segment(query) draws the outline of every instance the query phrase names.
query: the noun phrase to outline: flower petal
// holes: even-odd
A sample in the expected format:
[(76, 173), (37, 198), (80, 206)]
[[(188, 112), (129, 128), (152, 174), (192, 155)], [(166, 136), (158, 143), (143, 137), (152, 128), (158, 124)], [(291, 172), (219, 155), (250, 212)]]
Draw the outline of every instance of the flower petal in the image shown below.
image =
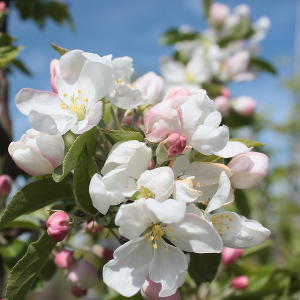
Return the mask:
[(218, 233), (210, 223), (203, 218), (194, 214), (187, 213), (181, 222), (172, 225), (172, 232), (168, 232), (168, 236), (171, 242), (178, 247), (183, 250), (188, 252), (203, 253), (217, 253), (221, 252), (223, 245), (222, 241)]
[(153, 249), (151, 244), (143, 237), (130, 241), (119, 247), (114, 253), (114, 259), (105, 264), (103, 268), (103, 282), (117, 291), (117, 292), (126, 297), (130, 297), (137, 293), (145, 281), (148, 274), (153, 255)]
[(263, 242), (270, 235), (270, 231), (264, 227), (258, 222), (254, 220), (250, 220), (235, 213), (231, 212), (225, 212), (221, 213), (216, 213), (211, 216), (211, 220), (215, 228), (217, 229), (221, 236), (224, 244), (224, 246), (232, 248), (246, 248), (250, 247), (255, 246)]
[(187, 203), (195, 201), (203, 194), (200, 190), (194, 189), (193, 184), (194, 176), (183, 176), (185, 177), (181, 178), (175, 182), (175, 188), (173, 193), (174, 199), (183, 201)]
[(223, 149), (217, 151), (213, 151), (214, 154), (224, 158), (228, 158), (233, 157), (242, 153), (244, 153), (249, 151), (253, 148), (249, 148), (244, 144), (240, 142), (236, 141), (228, 141)]
[(166, 297), (172, 295), (176, 292), (177, 288), (182, 285), (186, 277), (188, 264), (187, 259), (183, 252), (178, 248), (163, 242), (158, 248), (154, 250), (154, 257), (150, 267), (149, 277), (153, 282), (161, 283), (162, 287), (159, 296), (162, 297)]

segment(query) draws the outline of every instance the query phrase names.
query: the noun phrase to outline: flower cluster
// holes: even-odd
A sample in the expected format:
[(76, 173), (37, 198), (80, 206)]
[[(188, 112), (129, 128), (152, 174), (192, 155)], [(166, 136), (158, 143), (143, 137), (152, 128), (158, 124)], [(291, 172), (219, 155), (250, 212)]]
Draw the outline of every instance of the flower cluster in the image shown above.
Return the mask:
[[(20, 111), (28, 117), (32, 127), (20, 140), (10, 145), (9, 152), (19, 167), (32, 176), (51, 174), (62, 164), (64, 171), (67, 158), (75, 153), (72, 148), (66, 153), (65, 137), (72, 132), (77, 138), (97, 128), (94, 151), (89, 149), (88, 153), (96, 164), (89, 185), (90, 202), (98, 212), (98, 219), (109, 216), (114, 222), (124, 243), (114, 251), (113, 258), (103, 266), (103, 281), (124, 296), (133, 296), (142, 288), (146, 291), (145, 284), (151, 282), (159, 287), (159, 297), (173, 296), (184, 282), (188, 272), (188, 253), (220, 253), (224, 247), (245, 248), (261, 244), (271, 232), (256, 221), (248, 219), (233, 212), (224, 210), (225, 206), (233, 202), (235, 189), (244, 189), (256, 187), (267, 174), (268, 156), (253, 151), (241, 141), (230, 140), (229, 128), (222, 123), (222, 116), (204, 90), (186, 85), (183, 79), (172, 81), (180, 86), (170, 88), (166, 80), (152, 72), (146, 74), (132, 82), (131, 78), (133, 73), (132, 59), (128, 57), (113, 58), (72, 49), (51, 63), (51, 83), (53, 92), (23, 89), (16, 95), (16, 104)], [(63, 242), (72, 227), (68, 214), (58, 210), (47, 220), (48, 233), (55, 242)], [(80, 285), (72, 266), (68, 266), (69, 252), (56, 254), (56, 263), (62, 268), (68, 268), (68, 278), (74, 288), (84, 290), (91, 285)], [(220, 65), (212, 46), (205, 59), (212, 72), (208, 75), (204, 75), (205, 66), (192, 64), (203, 76), (211, 76)], [(223, 65), (222, 77), (231, 78), (242, 72), (225, 69)], [(170, 61), (162, 65), (165, 79), (170, 79), (167, 71), (175, 68)], [(199, 83), (203, 81), (189, 69), (185, 75)], [(198, 47), (192, 51), (203, 58), (203, 49)], [(86, 144), (81, 143), (80, 151), (86, 151)], [(122, 127), (121, 120), (127, 119), (127, 125)], [(135, 138), (128, 138), (128, 134), (133, 134)], [(232, 158), (226, 166), (227, 158)], [(76, 265), (84, 264), (79, 261)]]

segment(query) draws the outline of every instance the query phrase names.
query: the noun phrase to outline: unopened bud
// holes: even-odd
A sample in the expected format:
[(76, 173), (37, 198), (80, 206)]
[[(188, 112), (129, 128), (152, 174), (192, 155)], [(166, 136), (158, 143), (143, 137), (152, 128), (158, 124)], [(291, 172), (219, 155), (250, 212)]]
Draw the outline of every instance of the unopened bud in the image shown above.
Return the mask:
[(12, 186), (12, 180), (10, 176), (6, 175), (0, 175), (0, 197), (2, 196), (6, 196), (10, 193)]
[(236, 277), (231, 280), (231, 287), (237, 290), (242, 290), (248, 287), (249, 285), (249, 280), (248, 276), (247, 276), (243, 275), (245, 276), (240, 276)]
[(91, 220), (93, 221), (88, 222), (85, 227), (87, 233), (94, 235), (102, 231), (103, 229), (103, 227), (98, 224), (95, 220)]
[(73, 256), (73, 251), (67, 250), (63, 250), (61, 251), (56, 253), (54, 257), (55, 265), (56, 263), (57, 267), (64, 269), (68, 269), (69, 268), (74, 264), (75, 260)]
[(70, 219), (67, 213), (63, 211), (57, 211), (54, 213), (48, 218), (47, 223), (47, 231), (48, 235), (52, 238), (53, 241), (58, 242), (62, 241), (65, 238), (69, 231), (69, 225)]
[(186, 137), (184, 136), (182, 136), (177, 133), (173, 133), (169, 135), (162, 143), (168, 150), (168, 156), (172, 156), (179, 155), (185, 150), (186, 146)]
[(244, 251), (242, 250), (244, 249), (237, 249), (226, 247), (224, 247), (222, 251), (221, 256), (222, 263), (226, 266), (227, 266), (234, 263), (240, 258)]

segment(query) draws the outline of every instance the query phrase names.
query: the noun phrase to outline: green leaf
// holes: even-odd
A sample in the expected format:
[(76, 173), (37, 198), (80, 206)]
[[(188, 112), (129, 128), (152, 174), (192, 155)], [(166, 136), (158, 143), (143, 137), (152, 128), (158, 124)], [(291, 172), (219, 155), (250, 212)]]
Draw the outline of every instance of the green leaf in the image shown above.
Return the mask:
[(220, 261), (221, 255), (218, 253), (201, 254), (191, 253), (190, 256), (190, 261), (188, 271), (190, 276), (195, 280), (197, 284), (200, 284), (204, 282), (211, 282), (214, 278), (217, 272)]
[(69, 51), (68, 49), (64, 48), (59, 46), (54, 43), (51, 43), (52, 48), (56, 51), (61, 55), (63, 55)]
[(193, 149), (190, 154), (190, 161), (193, 162), (197, 161), (200, 162), (219, 162), (223, 163), (224, 159), (221, 157), (214, 155), (204, 155), (200, 153)]
[(202, 0), (203, 13), (206, 18), (210, 17), (209, 16), (209, 13), (212, 2), (212, 0)]
[(44, 233), (39, 240), (35, 242), (30, 244), (26, 253), (18, 262), (14, 267), (9, 274), (6, 287), (5, 298), (8, 300), (23, 300), (30, 288), (38, 277), (40, 272), (46, 264), (55, 244), (48, 235)]
[(0, 47), (6, 46), (10, 46), (15, 40), (16, 42), (16, 39), (12, 37), (8, 34), (6, 33), (2, 33), (1, 31), (0, 36)]
[(252, 57), (249, 63), (250, 67), (252, 67), (261, 71), (265, 71), (273, 75), (276, 75), (277, 73), (276, 69), (275, 68), (272, 64), (265, 60), (257, 57)]
[(30, 183), (18, 191), (5, 209), (3, 213), (0, 218), (0, 228), (24, 214), (30, 213), (56, 201), (68, 198), (73, 197), (71, 186), (67, 182), (56, 183), (50, 178)]
[(18, 46), (2, 46), (4, 47), (0, 47), (0, 68), (3, 68), (17, 57), (19, 53), (23, 48), (24, 47)]
[(121, 141), (136, 140), (140, 141), (144, 141), (144, 137), (143, 136), (140, 132), (123, 130), (112, 130), (104, 129), (100, 128), (99, 130), (105, 134), (109, 139), (112, 143), (116, 143)]
[(175, 28), (174, 28), (167, 30), (161, 37), (159, 41), (161, 44), (166, 45), (171, 45), (181, 41), (192, 40), (193, 40), (200, 37), (200, 36), (198, 33), (194, 32), (187, 32), (189, 33), (182, 32)]
[(24, 62), (19, 59), (15, 59), (11, 61), (12, 65), (17, 69), (23, 73), (29, 76), (33, 75), (32, 74), (30, 70), (28, 68), (24, 63)]
[(18, 218), (4, 225), (4, 228), (20, 228), (32, 230), (37, 230), (37, 232), (41, 228), (39, 220), (31, 215), (23, 215)]
[(95, 149), (97, 138), (97, 127), (95, 127), (90, 130), (77, 137), (68, 151), (64, 159), (62, 166), (59, 167), (55, 169), (54, 173), (52, 175), (53, 179), (57, 182), (61, 182), (76, 166), (80, 158), (82, 152), (84, 151), (85, 147), (87, 147), (88, 151), (93, 151), (91, 150)]
[(248, 147), (259, 147), (264, 146), (264, 144), (257, 141), (250, 140), (246, 139), (241, 139), (233, 138), (229, 140), (232, 141), (238, 141), (243, 143)]
[(234, 202), (237, 208), (239, 213), (244, 216), (248, 218), (249, 218), (251, 214), (251, 209), (248, 200), (244, 191), (240, 190), (236, 190), (235, 193), (235, 200)]
[(99, 213), (93, 206), (89, 193), (89, 187), (90, 181), (93, 175), (98, 171), (96, 163), (93, 157), (89, 157), (87, 151), (83, 151), (77, 167), (75, 168), (73, 180), (73, 187), (75, 199), (78, 206), (86, 213), (93, 216)]

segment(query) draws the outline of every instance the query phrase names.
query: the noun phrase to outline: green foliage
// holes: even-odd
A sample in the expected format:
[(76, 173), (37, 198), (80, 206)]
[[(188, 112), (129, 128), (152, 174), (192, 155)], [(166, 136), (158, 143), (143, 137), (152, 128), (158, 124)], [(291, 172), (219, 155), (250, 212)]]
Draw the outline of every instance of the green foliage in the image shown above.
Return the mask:
[(261, 58), (257, 57), (252, 57), (250, 60), (249, 64), (251, 68), (255, 69), (253, 70), (263, 71), (267, 72), (273, 75), (276, 75), (277, 73), (276, 69), (272, 64), (265, 60)]
[(109, 140), (113, 143), (116, 143), (121, 141), (136, 140), (140, 141), (144, 141), (144, 139), (143, 135), (139, 132), (135, 131), (121, 130), (111, 130), (100, 128), (99, 130), (106, 135)]
[(190, 253), (190, 258), (189, 269), (188, 267), (189, 274), (192, 278), (197, 284), (200, 284), (204, 282), (211, 282), (214, 278), (218, 270), (218, 265), (219, 267), (221, 257), (219, 253), (200, 254), (194, 253)]
[(65, 48), (59, 46), (54, 43), (51, 43), (52, 48), (56, 51), (61, 55), (62, 55), (68, 52), (69, 50)]
[(238, 141), (243, 143), (248, 147), (260, 147), (265, 145), (261, 143), (260, 142), (251, 140), (245, 139), (232, 138), (232, 139), (229, 140), (232, 141)]
[(196, 38), (200, 38), (200, 36), (198, 33), (194, 32), (187, 32), (189, 33), (182, 32), (179, 30), (175, 28), (174, 28), (167, 30), (161, 37), (159, 41), (160, 41), (161, 44), (166, 45), (170, 45), (174, 44), (178, 42), (190, 40), (194, 40)]
[(6, 225), (17, 218), (24, 214), (28, 214), (45, 206), (60, 200), (69, 198), (73, 196), (71, 186), (66, 182), (56, 183), (50, 178), (36, 181), (27, 185), (20, 190), (15, 194), (13, 198), (5, 209), (0, 218), (0, 228)]
[(95, 127), (90, 130), (77, 137), (68, 151), (65, 157), (62, 165), (55, 169), (55, 173), (54, 171), (53, 176), (54, 181), (59, 182), (61, 182), (76, 166), (84, 149), (87, 148), (88, 150), (95, 147), (96, 146), (97, 136), (97, 132), (98, 132), (96, 127)]
[(18, 262), (10, 272), (8, 277), (6, 289), (5, 296), (7, 300), (24, 300), (28, 291), (38, 277), (41, 271), (47, 262), (50, 255), (55, 245), (55, 244), (48, 235), (44, 233), (39, 240), (35, 242), (30, 244), (26, 253)]
[(234, 202), (237, 208), (239, 213), (244, 216), (248, 218), (250, 217), (251, 213), (251, 208), (249, 204), (248, 199), (244, 191), (240, 190), (236, 190), (235, 193), (235, 200)]
[(66, 4), (59, 1), (43, 0), (32, 0), (28, 1), (18, 0), (14, 0), (14, 3), (19, 12), (21, 18), (25, 20), (32, 19), (40, 28), (44, 27), (46, 19), (51, 19), (56, 23), (61, 25), (67, 22), (72, 26), (73, 24), (71, 16), (69, 13), (68, 8)]
[(209, 13), (210, 9), (211, 6), (213, 1), (211, 0), (203, 0), (202, 3), (202, 7), (204, 16), (207, 18), (209, 17)]
[(90, 157), (87, 152), (88, 151), (83, 151), (80, 158), (79, 162), (75, 169), (74, 173), (73, 182), (73, 187), (76, 203), (79, 207), (81, 209), (86, 213), (93, 216), (99, 213), (93, 206), (89, 193), (89, 184), (92, 177), (98, 170), (97, 165), (93, 157)]

